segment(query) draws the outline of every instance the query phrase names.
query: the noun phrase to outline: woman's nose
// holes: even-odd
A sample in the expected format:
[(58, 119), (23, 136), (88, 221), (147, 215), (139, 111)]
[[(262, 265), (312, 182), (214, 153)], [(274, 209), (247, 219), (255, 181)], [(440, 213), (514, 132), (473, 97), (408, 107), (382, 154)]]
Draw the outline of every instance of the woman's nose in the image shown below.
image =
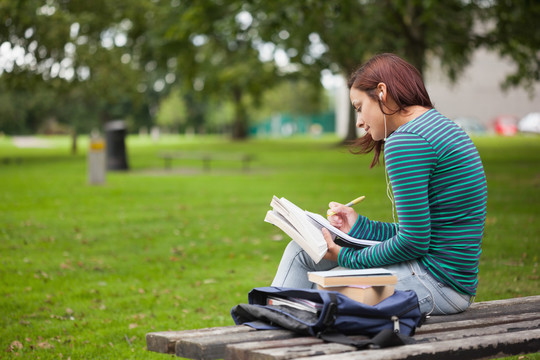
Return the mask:
[(357, 114), (356, 122), (356, 126), (359, 128), (362, 128), (364, 126), (364, 122), (361, 114)]

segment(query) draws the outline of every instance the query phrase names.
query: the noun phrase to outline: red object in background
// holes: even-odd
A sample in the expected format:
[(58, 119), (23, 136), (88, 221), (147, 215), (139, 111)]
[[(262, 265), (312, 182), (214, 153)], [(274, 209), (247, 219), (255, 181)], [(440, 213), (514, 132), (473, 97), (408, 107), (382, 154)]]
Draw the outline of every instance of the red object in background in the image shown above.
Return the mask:
[(495, 118), (494, 123), (496, 133), (500, 135), (508, 136), (512, 136), (516, 134), (518, 130), (517, 123), (518, 125), (518, 117), (511, 115), (500, 115)]

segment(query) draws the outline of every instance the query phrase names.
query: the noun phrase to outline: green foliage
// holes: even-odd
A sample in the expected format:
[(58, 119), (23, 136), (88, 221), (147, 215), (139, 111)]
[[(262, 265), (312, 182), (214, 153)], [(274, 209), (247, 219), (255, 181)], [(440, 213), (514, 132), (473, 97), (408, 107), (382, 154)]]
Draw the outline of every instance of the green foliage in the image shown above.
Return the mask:
[(250, 117), (256, 120), (266, 119), (278, 113), (299, 115), (314, 114), (318, 114), (328, 110), (333, 104), (329, 98), (325, 97), (326, 94), (319, 84), (314, 84), (306, 80), (287, 80), (282, 82), (265, 92), (262, 97), (260, 106), (252, 110), (253, 114)]
[[(478, 42), (498, 52), (501, 56), (511, 58), (516, 65), (515, 71), (507, 76), (502, 85), (506, 89), (511, 87), (524, 86), (532, 96), (534, 90), (534, 86), (540, 79), (540, 56), (537, 52), (540, 48), (540, 31), (537, 25), (540, 14), (540, 3), (536, 1), (521, 0), (519, 1), (497, 1), (490, 7), (483, 10), (481, 16), (487, 18), (488, 30), (479, 38)], [(492, 19), (497, 19), (496, 23), (492, 23)]]
[(272, 62), (262, 62), (259, 58), (259, 51), (254, 45), (259, 38), (251, 29), (249, 23), (243, 22), (239, 17), (244, 3), (237, 1), (224, 5), (213, 0), (195, 3), (178, 2), (171, 10), (160, 28), (169, 51), (166, 55), (177, 59), (180, 74), (188, 89), (203, 93), (206, 97), (217, 98), (218, 103), (230, 102), (234, 107), (232, 130), (233, 138), (246, 138), (248, 125), (247, 108), (248, 97), (257, 102), (263, 92), (272, 86), (276, 80), (276, 69)]
[[(118, 118), (129, 118), (135, 127), (153, 125), (155, 111), (172, 86), (181, 87), (188, 106), (189, 122), (200, 128), (212, 112), (199, 109), (212, 102), (227, 107), (234, 105), (232, 133), (236, 137), (245, 137), (251, 114), (256, 110), (264, 93), (284, 78), (303, 78), (320, 87), (320, 74), (323, 70), (346, 74), (375, 53), (389, 51), (403, 56), (423, 72), (428, 59), (435, 57), (451, 79), (456, 79), (467, 64), (474, 49), (486, 46), (511, 59), (518, 68), (505, 81), (505, 87), (525, 85), (532, 93), (534, 84), (540, 79), (538, 50), (540, 41), (536, 24), (540, 9), (535, 1), (424, 1), (418, 0), (396, 1), (311, 0), (307, 1), (264, 0), (150, 1), (145, 0), (97, 1), (14, 1), (0, 0), (0, 44), (3, 56), (0, 65), (0, 129), (8, 133), (36, 131), (44, 120), (51, 117), (77, 131), (85, 131), (99, 123)], [(24, 59), (9, 59), (13, 51), (24, 55)]]
[[(28, 100), (17, 114), (3, 112), (4, 131), (21, 129), (25, 132), (35, 131), (46, 116), (53, 117), (60, 122), (71, 125), (76, 131), (85, 130), (99, 122), (129, 116), (140, 118), (143, 100), (139, 85), (146, 80), (146, 73), (136, 60), (140, 59), (147, 41), (147, 28), (151, 26), (152, 3), (135, 0), (123, 0), (120, 4), (103, 1), (87, 2), (76, 1), (66, 2), (52, 0), (45, 3), (41, 1), (4, 2), (0, 4), (2, 23), (0, 27), (0, 43), (7, 54), (0, 69), (0, 86), (9, 90), (8, 99), (24, 98)], [(36, 104), (35, 95), (46, 94), (50, 99), (49, 103)], [(18, 53), (20, 59), (10, 59), (12, 52)]]
[[(357, 209), (373, 219), (391, 220), (390, 204), (385, 195), (386, 188), (382, 166), (368, 171), (370, 156), (356, 156), (337, 146), (337, 138), (249, 141), (235, 144), (221, 138), (193, 137), (163, 137), (157, 144), (145, 137), (128, 137), (127, 144), (132, 170), (128, 172), (109, 172), (104, 186), (87, 185), (86, 155), (69, 156), (64, 149), (69, 145), (69, 138), (42, 138), (53, 147), (38, 149), (15, 148), (10, 137), (0, 138), (0, 296), (0, 347), (4, 358), (79, 359), (164, 359), (165, 355), (145, 351), (145, 334), (154, 331), (233, 325), (228, 311), (233, 305), (246, 301), (247, 291), (256, 286), (263, 286), (271, 282), (287, 240), (278, 229), (262, 222), (272, 195), (285, 196), (306, 208), (323, 213), (329, 200), (346, 201), (357, 195), (366, 194), (366, 201)], [(537, 137), (484, 137), (474, 139), (482, 156), (488, 179), (488, 216), (481, 260), (478, 301), (538, 294), (538, 241), (540, 233), (536, 215), (540, 212), (539, 183), (540, 144)], [(173, 170), (165, 171), (157, 153), (169, 150), (251, 153), (256, 157), (251, 171), (245, 174), (236, 163), (216, 162), (211, 173), (203, 173), (200, 161), (173, 163)], [(81, 147), (88, 147), (88, 139), (81, 139)]]
[(178, 129), (179, 126), (184, 125), (187, 121), (187, 109), (184, 101), (178, 89), (174, 89), (160, 104), (158, 112), (156, 116), (156, 123), (161, 126), (167, 128), (174, 128)]
[(405, 1), (325, 1), (293, 2), (281, 0), (271, 2), (255, 1), (248, 11), (253, 11), (257, 22), (255, 26), (264, 40), (274, 42), (289, 53), (293, 53), (292, 62), (313, 68), (330, 69), (337, 72), (348, 74), (373, 54), (383, 52), (393, 52), (407, 59), (421, 71), (425, 68), (427, 56), (437, 56), (452, 78), (467, 63), (474, 46), (472, 39), (473, 24), (475, 6), (471, 3), (457, 0), (440, 2), (411, 0)]

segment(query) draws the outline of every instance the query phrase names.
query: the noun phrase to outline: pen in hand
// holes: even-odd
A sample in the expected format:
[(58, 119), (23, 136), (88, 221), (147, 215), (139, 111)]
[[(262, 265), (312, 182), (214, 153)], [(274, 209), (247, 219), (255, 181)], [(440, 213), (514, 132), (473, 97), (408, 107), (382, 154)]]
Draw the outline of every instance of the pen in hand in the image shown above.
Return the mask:
[[(346, 204), (344, 205), (350, 207), (351, 207), (357, 204), (365, 199), (365, 196), (361, 196), (353, 200)], [(327, 216), (331, 216), (336, 214), (332, 211), (330, 209), (327, 213)]]

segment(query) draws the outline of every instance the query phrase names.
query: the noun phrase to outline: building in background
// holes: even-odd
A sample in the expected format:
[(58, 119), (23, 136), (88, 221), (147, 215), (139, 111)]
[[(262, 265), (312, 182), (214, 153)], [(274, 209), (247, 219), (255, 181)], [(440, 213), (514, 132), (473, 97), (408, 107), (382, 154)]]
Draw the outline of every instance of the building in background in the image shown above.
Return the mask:
[(500, 86), (507, 74), (513, 72), (514, 65), (509, 61), (502, 59), (495, 54), (479, 48), (475, 53), (470, 65), (466, 68), (454, 86), (440, 73), (438, 64), (434, 63), (427, 72), (425, 76), (427, 89), (436, 108), (451, 119), (464, 118), (476, 119), (493, 131), (497, 117), (504, 124), (511, 116), (520, 119), (533, 112), (540, 112), (540, 85), (536, 85), (532, 99), (524, 88), (512, 88), (504, 92)]

